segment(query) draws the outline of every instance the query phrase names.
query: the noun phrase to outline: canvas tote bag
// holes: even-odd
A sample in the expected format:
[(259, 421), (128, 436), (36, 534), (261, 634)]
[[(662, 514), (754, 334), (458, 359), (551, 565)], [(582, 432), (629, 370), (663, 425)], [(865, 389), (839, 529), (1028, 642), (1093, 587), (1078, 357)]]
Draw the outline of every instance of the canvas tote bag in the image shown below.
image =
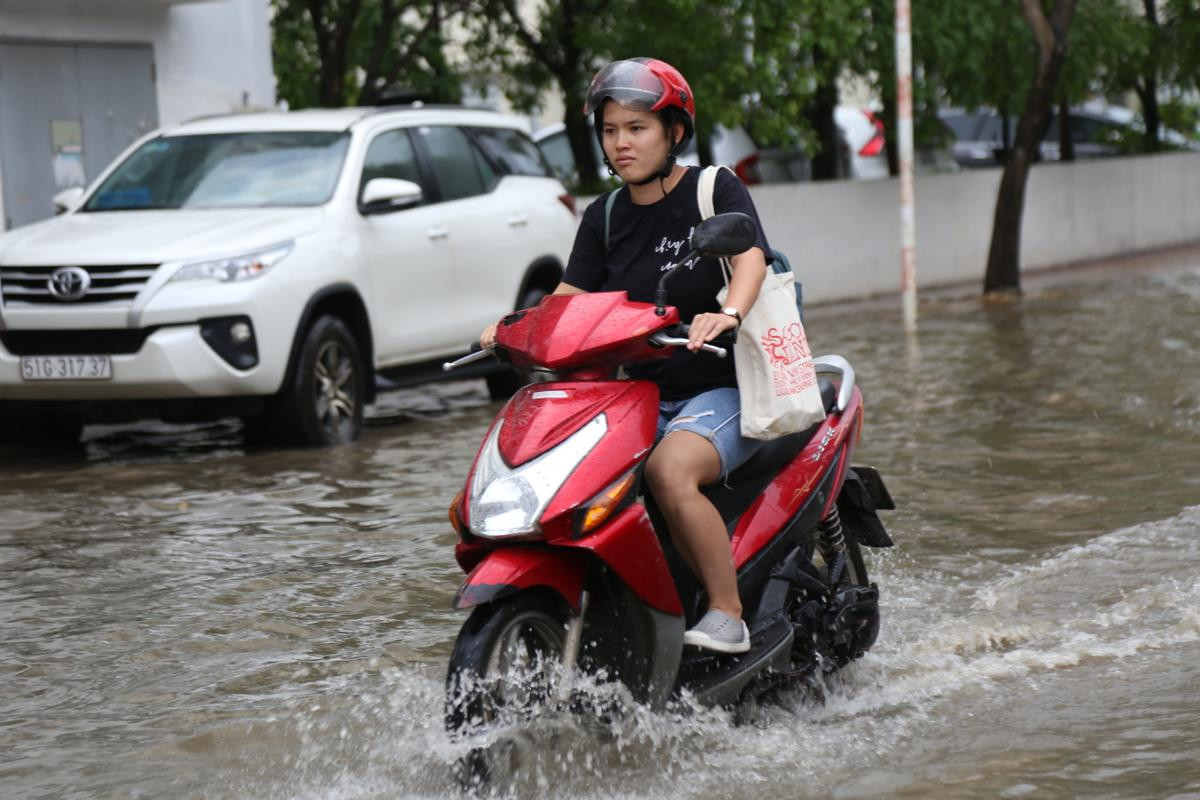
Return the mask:
[[(741, 434), (750, 438), (768, 440), (806, 429), (826, 416), (809, 347), (797, 307), (793, 273), (789, 271), (776, 272), (772, 270), (767, 273), (756, 301), (744, 318), (734, 347), (736, 374), (741, 404)], [(714, 215), (713, 195), (718, 171), (727, 167), (709, 166), (702, 171), (698, 186), (698, 200), (702, 220)], [(718, 303), (725, 306), (732, 270), (728, 259), (721, 259), (726, 285), (717, 295)]]

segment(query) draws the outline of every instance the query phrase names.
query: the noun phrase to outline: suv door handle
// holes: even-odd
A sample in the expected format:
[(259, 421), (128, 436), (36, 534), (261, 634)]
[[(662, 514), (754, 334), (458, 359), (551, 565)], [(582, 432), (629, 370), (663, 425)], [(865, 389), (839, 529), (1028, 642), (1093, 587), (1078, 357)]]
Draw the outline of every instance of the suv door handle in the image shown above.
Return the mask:
[(428, 237), (432, 240), (444, 239), (448, 237), (449, 233), (449, 229), (444, 226), (436, 226), (428, 230)]
[(508, 224), (512, 227), (525, 226), (528, 222), (528, 216), (525, 214), (517, 214), (508, 217)]

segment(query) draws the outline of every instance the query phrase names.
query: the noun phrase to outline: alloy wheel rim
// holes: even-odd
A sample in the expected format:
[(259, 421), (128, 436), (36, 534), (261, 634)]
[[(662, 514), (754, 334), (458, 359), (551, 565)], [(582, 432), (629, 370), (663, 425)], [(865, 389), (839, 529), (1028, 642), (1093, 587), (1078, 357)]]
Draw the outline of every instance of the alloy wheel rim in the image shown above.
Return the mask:
[(323, 344), (318, 351), (315, 361), (315, 411), (320, 426), (329, 436), (339, 439), (346, 439), (353, 429), (357, 403), (354, 362), (340, 342), (330, 341)]
[(492, 681), (492, 699), (497, 708), (492, 709), (493, 714), (500, 708), (506, 707), (515, 710), (525, 710), (544, 701), (549, 694), (553, 664), (561, 660), (563, 641), (561, 625), (542, 615), (529, 614), (514, 619), (498, 638), (489, 658), (486, 673)]

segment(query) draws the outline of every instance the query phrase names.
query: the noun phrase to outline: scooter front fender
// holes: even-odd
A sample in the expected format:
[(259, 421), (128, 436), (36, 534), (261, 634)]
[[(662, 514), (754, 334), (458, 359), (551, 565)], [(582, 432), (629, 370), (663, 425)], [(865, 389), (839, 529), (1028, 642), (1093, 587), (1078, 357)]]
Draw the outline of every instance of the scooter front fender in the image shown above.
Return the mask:
[(579, 611), (586, 570), (587, 554), (570, 550), (529, 547), (504, 547), (490, 552), (472, 569), (454, 598), (454, 607), (464, 609), (486, 603), (522, 590), (537, 587), (546, 587), (560, 595), (575, 612)]

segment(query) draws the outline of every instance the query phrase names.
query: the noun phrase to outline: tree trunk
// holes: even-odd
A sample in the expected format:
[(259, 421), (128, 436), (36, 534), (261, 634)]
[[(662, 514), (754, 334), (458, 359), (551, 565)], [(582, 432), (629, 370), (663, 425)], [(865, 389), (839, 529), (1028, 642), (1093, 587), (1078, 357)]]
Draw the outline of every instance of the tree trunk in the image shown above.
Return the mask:
[(333, 108), (344, 106), (347, 66), (348, 44), (357, 20), (361, 0), (348, 0), (341, 10), (340, 18), (333, 20), (332, 9), (327, 8), (324, 0), (307, 0), (315, 35), (320, 63), (318, 78), (318, 98), (321, 106)]
[(578, 184), (575, 188), (580, 194), (589, 194), (600, 191), (602, 187), (601, 166), (597, 161), (593, 145), (595, 138), (591, 117), (586, 117), (581, 113), (586, 99), (571, 87), (577, 82), (559, 78), (560, 86), (563, 90), (565, 102), (564, 124), (578, 174)]
[(715, 163), (712, 144), (712, 131), (702, 131), (698, 129), (695, 134), (698, 158), (701, 166), (708, 166)]
[(888, 93), (883, 96), (881, 113), (885, 128), (885, 151), (888, 165), (889, 175), (894, 177), (899, 175), (899, 131), (896, 123), (897, 117), (897, 103), (894, 93)]
[(1144, 146), (1146, 152), (1157, 152), (1162, 149), (1159, 134), (1161, 118), (1157, 97), (1158, 87), (1158, 54), (1162, 41), (1161, 31), (1157, 16), (1156, 0), (1143, 0), (1146, 19), (1153, 32), (1154, 40), (1150, 50), (1147, 72), (1135, 88), (1142, 106), (1145, 127)]
[(843, 158), (841, 152), (841, 139), (834, 116), (838, 98), (838, 92), (836, 84), (819, 85), (805, 115), (818, 136), (820, 150), (811, 158), (811, 176), (814, 181), (836, 179), (844, 176)]
[(1058, 104), (1060, 161), (1070, 162), (1075, 160), (1068, 102), (1065, 96), (1061, 96)]
[(1029, 171), (1048, 126), (1059, 74), (1065, 59), (1067, 44), (1066, 38), (1077, 0), (1056, 0), (1052, 15), (1048, 20), (1038, 0), (1021, 0), (1022, 15), (1033, 32), (1038, 52), (1035, 73), (1017, 128), (1015, 140), (1006, 162), (997, 198), (992, 235), (984, 283), (984, 293), (1020, 292), (1020, 244), (1024, 197)]

